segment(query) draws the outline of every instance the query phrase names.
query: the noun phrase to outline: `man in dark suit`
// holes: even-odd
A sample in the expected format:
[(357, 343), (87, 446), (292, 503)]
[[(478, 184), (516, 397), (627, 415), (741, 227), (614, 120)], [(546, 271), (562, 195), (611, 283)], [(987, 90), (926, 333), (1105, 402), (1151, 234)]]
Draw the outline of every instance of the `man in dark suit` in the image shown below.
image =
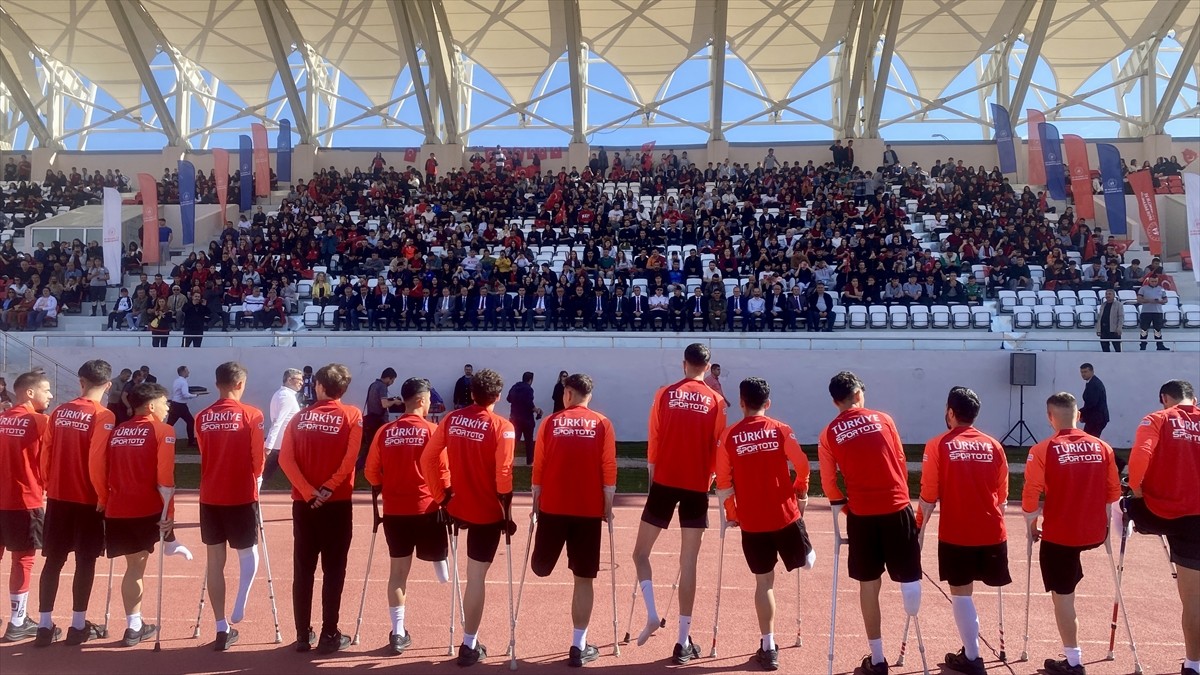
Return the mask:
[(553, 322), (553, 298), (545, 293), (545, 287), (539, 287), (536, 291), (531, 301), (528, 320), (530, 328), (536, 327), (538, 318), (544, 319), (544, 330), (550, 330)]
[(510, 406), (510, 420), (513, 425), (517, 441), (525, 439), (525, 447), (526, 465), (532, 465), (534, 460), (534, 446), (536, 419), (541, 417), (543, 411), (535, 405), (534, 391), (531, 386), (534, 378), (533, 372), (527, 371), (523, 373), (522, 380), (511, 387), (506, 399)]
[(818, 282), (808, 300), (808, 326), (810, 332), (832, 332), (835, 318), (834, 307), (834, 301), (831, 295), (825, 291), (825, 287), (823, 283)]
[(708, 298), (705, 296), (701, 287), (697, 286), (694, 290), (693, 295), (687, 299), (687, 314), (688, 322), (694, 331), (698, 319), (702, 330), (708, 331), (709, 326), (707, 321), (709, 306)]
[(797, 284), (792, 287), (791, 291), (786, 300), (788, 318), (786, 321), (792, 329), (799, 330), (803, 328), (807, 318), (807, 299), (803, 296), (800, 284)]
[(551, 317), (555, 330), (564, 330), (569, 327), (571, 314), (571, 300), (567, 297), (565, 289), (561, 287), (557, 287), (552, 298)]
[(1096, 377), (1092, 363), (1083, 363), (1080, 367), (1081, 378), (1086, 382), (1082, 398), (1082, 405), (1079, 410), (1079, 414), (1085, 433), (1099, 438), (1110, 420), (1107, 402), (1106, 389), (1100, 378)]
[(586, 297), (582, 286), (576, 286), (566, 299), (567, 311), (565, 321), (567, 329), (573, 330), (577, 328), (585, 328), (587, 324), (591, 303), (590, 298)]
[(690, 322), (691, 314), (689, 307), (688, 299), (683, 295), (682, 287), (676, 286), (670, 299), (669, 304), (669, 316), (672, 329), (677, 332), (682, 332), (685, 328), (686, 324)]
[(780, 330), (786, 332), (788, 327), (789, 320), (787, 299), (783, 292), (782, 285), (776, 284), (772, 287), (770, 295), (767, 298), (767, 325), (769, 330), (773, 331), (775, 327), (775, 321), (780, 320)]
[(416, 299), (412, 304), (410, 319), (410, 323), (420, 330), (429, 330), (432, 326), (432, 322), (436, 309), (436, 299), (431, 297), (430, 289), (426, 288), (422, 290), (422, 296)]
[(485, 331), (489, 323), (494, 323), (494, 303), (491, 297), (487, 285), (482, 285), (479, 289), (478, 295), (471, 298), (468, 310), (468, 314), (473, 330), (480, 330), (481, 323)]
[(512, 298), (506, 311), (505, 315), (512, 330), (523, 330), (529, 328), (531, 324), (531, 304), (525, 287), (521, 285), (518, 289), (516, 297)]
[(625, 295), (625, 289), (621, 286), (616, 286), (614, 292), (614, 296), (610, 304), (610, 325), (614, 330), (623, 331), (627, 328), (631, 320), (630, 304), (629, 299)]
[(395, 296), (386, 287), (381, 289), (368, 289), (365, 304), (367, 312), (369, 330), (376, 331), (381, 329), (385, 331), (388, 330), (393, 319), (396, 302)]
[(464, 330), (467, 321), (471, 315), (473, 296), (469, 295), (468, 289), (465, 286), (461, 288), (458, 296), (453, 299), (455, 300), (454, 313), (455, 323), (458, 330)]
[(392, 303), (392, 311), (397, 330), (407, 330), (412, 322), (412, 316), (414, 309), (414, 305), (418, 298), (411, 295), (411, 290), (405, 286), (400, 291), (398, 296), (394, 296)]
[(631, 294), (628, 299), (629, 325), (634, 330), (641, 330), (647, 325), (649, 314), (648, 298), (643, 295), (642, 290), (640, 286), (634, 286)]
[(735, 325), (740, 326), (743, 331), (747, 327), (745, 322), (747, 314), (746, 303), (746, 298), (742, 295), (740, 286), (734, 286), (732, 293), (727, 300), (726, 322), (728, 331), (734, 330)]
[(438, 329), (443, 329), (453, 327), (457, 315), (456, 310), (456, 298), (450, 294), (450, 289), (447, 287), (443, 287), (440, 297), (436, 301), (436, 309), (434, 313), (434, 322)]
[(473, 368), (471, 364), (464, 365), (464, 375), (456, 381), (453, 392), (453, 402), (456, 409), (467, 407), (473, 403), (470, 388), (473, 372)]
[(603, 285), (597, 284), (594, 290), (594, 297), (589, 300), (587, 316), (589, 317), (589, 325), (591, 330), (602, 331), (611, 323), (610, 308), (609, 303), (605, 295)]

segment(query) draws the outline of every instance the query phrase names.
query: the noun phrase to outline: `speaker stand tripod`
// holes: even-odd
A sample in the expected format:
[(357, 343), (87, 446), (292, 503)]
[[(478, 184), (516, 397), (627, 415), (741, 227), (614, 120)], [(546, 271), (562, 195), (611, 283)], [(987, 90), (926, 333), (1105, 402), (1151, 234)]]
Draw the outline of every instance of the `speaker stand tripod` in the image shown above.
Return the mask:
[[(1001, 441), (1001, 445), (1009, 445), (1010, 438), (1016, 441), (1015, 445), (1019, 447), (1025, 447), (1038, 441), (1024, 420), (1024, 386), (1019, 386), (1020, 391), (1019, 396), (1019, 419), (1008, 432)], [(1026, 437), (1027, 439), (1033, 443), (1026, 443)]]

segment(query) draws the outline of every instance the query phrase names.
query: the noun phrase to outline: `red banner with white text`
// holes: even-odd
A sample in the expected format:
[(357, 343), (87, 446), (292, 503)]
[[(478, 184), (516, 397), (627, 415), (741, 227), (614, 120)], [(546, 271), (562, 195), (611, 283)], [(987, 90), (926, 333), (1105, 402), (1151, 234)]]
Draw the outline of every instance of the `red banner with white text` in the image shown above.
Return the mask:
[(229, 169), (230, 159), (228, 151), (223, 149), (213, 149), (213, 159), (216, 188), (221, 214), (221, 226), (223, 227), (227, 219), (226, 212), (228, 197), (228, 189)]
[(1140, 218), (1151, 254), (1157, 256), (1161, 255), (1162, 247), (1160, 226), (1155, 194), (1150, 169), (1129, 173), (1128, 178), (1138, 205)]
[(1040, 111), (1033, 109), (1027, 109), (1028, 161), (1028, 184), (1036, 186), (1045, 186), (1047, 181), (1041, 143), (1040, 125), (1046, 122), (1045, 115)]
[(142, 198), (142, 263), (152, 263), (156, 264), (160, 262), (159, 247), (158, 212), (158, 203), (157, 184), (153, 175), (146, 173), (138, 173), (138, 180), (139, 188)]
[(255, 194), (259, 197), (266, 197), (270, 195), (270, 173), (267, 131), (264, 125), (260, 123), (252, 123), (253, 154), (255, 181)]
[(1095, 208), (1089, 162), (1087, 154), (1086, 143), (1082, 137), (1072, 134), (1064, 134), (1063, 138), (1066, 148), (1066, 154), (1069, 167), (1071, 182), (1071, 190), (1073, 195), (1076, 215), (1080, 218), (1095, 219)]

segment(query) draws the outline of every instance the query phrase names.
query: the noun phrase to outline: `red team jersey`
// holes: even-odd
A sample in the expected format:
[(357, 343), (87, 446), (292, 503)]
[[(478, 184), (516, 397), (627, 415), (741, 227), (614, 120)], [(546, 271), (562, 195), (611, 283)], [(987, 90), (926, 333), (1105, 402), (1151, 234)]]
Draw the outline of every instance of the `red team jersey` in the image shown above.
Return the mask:
[[(365, 466), (365, 476), (372, 485), (382, 487), (383, 514), (390, 516), (419, 515), (436, 511), (438, 506), (429, 489), (421, 467), (422, 452), (437, 428), (436, 424), (414, 414), (406, 414), (380, 428), (371, 445)], [(449, 483), (444, 471), (437, 479), (443, 486)]]
[(327, 501), (347, 501), (351, 499), (354, 481), (355, 462), (360, 448), (362, 433), (362, 415), (360, 409), (337, 400), (325, 400), (294, 414), (284, 435), (279, 458), (280, 464), (293, 486), (292, 499), (306, 502), (313, 499), (317, 490), (324, 487), (334, 492)]
[(146, 415), (141, 415), (117, 426), (110, 437), (106, 453), (99, 456), (107, 483), (99, 493), (100, 503), (106, 505), (106, 516), (112, 518), (138, 518), (161, 515), (162, 499), (156, 487), (174, 487), (175, 429)]
[(532, 484), (540, 486), (539, 509), (551, 514), (602, 519), (605, 515), (604, 487), (616, 485), (616, 437), (611, 422), (603, 415), (582, 406), (576, 406), (558, 412), (545, 419), (539, 430), (534, 460)]
[(723, 398), (702, 381), (684, 379), (677, 383), (660, 388), (656, 393), (649, 417), (649, 432), (647, 448), (648, 463), (654, 465), (654, 482), (666, 486), (707, 493), (711, 486), (715, 465), (716, 450), (726, 423)]
[(1200, 475), (1200, 410), (1194, 405), (1179, 405), (1155, 412), (1144, 417), (1135, 434), (1135, 441), (1129, 459), (1129, 486), (1141, 490), (1147, 507), (1155, 514), (1168, 519), (1200, 515), (1200, 489), (1197, 489), (1196, 477)]
[[(741, 528), (748, 532), (772, 532), (780, 530), (800, 518), (796, 494), (807, 494), (810, 475), (809, 463), (789, 425), (760, 415), (746, 418), (726, 430), (716, 457), (717, 489), (735, 489), (736, 517)], [(796, 478), (792, 480), (788, 465), (789, 460), (796, 469)]]
[(200, 503), (212, 505), (239, 505), (253, 503), (258, 499), (256, 478), (262, 474), (265, 457), (264, 415), (260, 410), (229, 398), (221, 398), (195, 416), (196, 439), (201, 458)]
[(1037, 511), (1040, 494), (1045, 493), (1043, 512), (1043, 539), (1063, 546), (1090, 547), (1103, 542), (1108, 529), (1108, 512), (1106, 505), (1119, 499), (1121, 489), (1113, 452), (1108, 444), (1078, 429), (1065, 429), (1032, 447), (1026, 464), (1022, 503), (1025, 513)]
[(44, 491), (41, 463), (48, 441), (48, 416), (34, 411), (30, 404), (22, 404), (0, 413), (0, 510), (23, 510), (39, 508), (43, 505)]
[[(440, 503), (447, 487), (453, 487), (453, 498), (447, 508), (452, 517), (476, 524), (488, 524), (502, 521), (505, 517), (497, 495), (512, 492), (512, 466), (515, 437), (514, 426), (507, 420), (477, 404), (449, 413), (438, 427), (421, 454), (421, 467), (434, 500)], [(433, 477), (445, 477), (449, 474), (447, 482)]]
[(920, 499), (929, 503), (942, 502), (938, 534), (939, 541), (961, 546), (981, 546), (997, 544), (1006, 541), (1004, 510), (1008, 494), (1009, 469), (1003, 447), (994, 439), (971, 426), (961, 426), (932, 439), (926, 445), (923, 458)]
[(105, 452), (109, 438), (115, 426), (115, 417), (112, 411), (95, 401), (80, 397), (56, 408), (50, 416), (50, 439), (47, 452), (42, 455), (42, 471), (49, 499), (95, 506), (98, 502), (96, 485), (104, 485), (104, 475), (94, 472), (95, 458)]
[[(820, 435), (818, 448), (822, 486), (830, 501), (848, 499), (847, 510), (856, 515), (883, 515), (897, 512), (910, 505), (907, 477), (907, 466), (902, 444), (892, 418), (885, 413), (864, 408), (850, 408), (837, 416)], [(839, 470), (843, 477), (848, 495), (843, 493), (836, 483)]]

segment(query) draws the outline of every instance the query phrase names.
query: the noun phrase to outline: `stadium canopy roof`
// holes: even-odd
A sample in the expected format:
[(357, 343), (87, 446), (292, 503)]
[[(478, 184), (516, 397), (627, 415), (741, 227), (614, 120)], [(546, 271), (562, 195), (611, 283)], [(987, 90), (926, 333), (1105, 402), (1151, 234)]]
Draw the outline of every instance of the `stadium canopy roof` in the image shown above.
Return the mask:
[[(234, 112), (229, 120), (277, 122), (282, 116), (291, 119), (301, 142), (327, 142), (334, 131), (364, 124), (408, 128), (427, 142), (464, 142), (475, 130), (506, 125), (508, 118), (562, 132), (565, 140), (582, 141), (593, 132), (627, 123), (690, 124), (717, 141), (739, 125), (791, 122), (827, 127), (826, 136), (877, 137), (888, 124), (932, 120), (943, 112), (986, 128), (986, 101), (1007, 104), (1016, 123), (1027, 106), (1049, 108), (1050, 116), (1074, 108), (1117, 121), (1124, 137), (1161, 133), (1170, 120), (1196, 117), (1200, 6), (1195, 0), (595, 0), (80, 0), (7, 0), (0, 9), (0, 147), (80, 145), (79, 136), (114, 122), (163, 133), (169, 146), (204, 147), (219, 124), (221, 103)], [(685, 64), (702, 58), (711, 83), (672, 91), (672, 82)], [(667, 104), (706, 90), (707, 107), (689, 119)], [(754, 109), (749, 119), (725, 109), (731, 88)], [(815, 89), (830, 102), (827, 114), (813, 115), (803, 101)], [(501, 104), (492, 120), (481, 120), (470, 108), (484, 99)], [(538, 104), (560, 95), (567, 113), (556, 119)], [(597, 98), (616, 100), (621, 110), (600, 116)], [(599, 81), (601, 66), (615, 72), (622, 87)], [(951, 85), (966, 71), (974, 84), (957, 92)], [(726, 74), (730, 62), (738, 60), (742, 83)], [(905, 101), (903, 118), (885, 99)], [(72, 105), (84, 119), (69, 118)]]

